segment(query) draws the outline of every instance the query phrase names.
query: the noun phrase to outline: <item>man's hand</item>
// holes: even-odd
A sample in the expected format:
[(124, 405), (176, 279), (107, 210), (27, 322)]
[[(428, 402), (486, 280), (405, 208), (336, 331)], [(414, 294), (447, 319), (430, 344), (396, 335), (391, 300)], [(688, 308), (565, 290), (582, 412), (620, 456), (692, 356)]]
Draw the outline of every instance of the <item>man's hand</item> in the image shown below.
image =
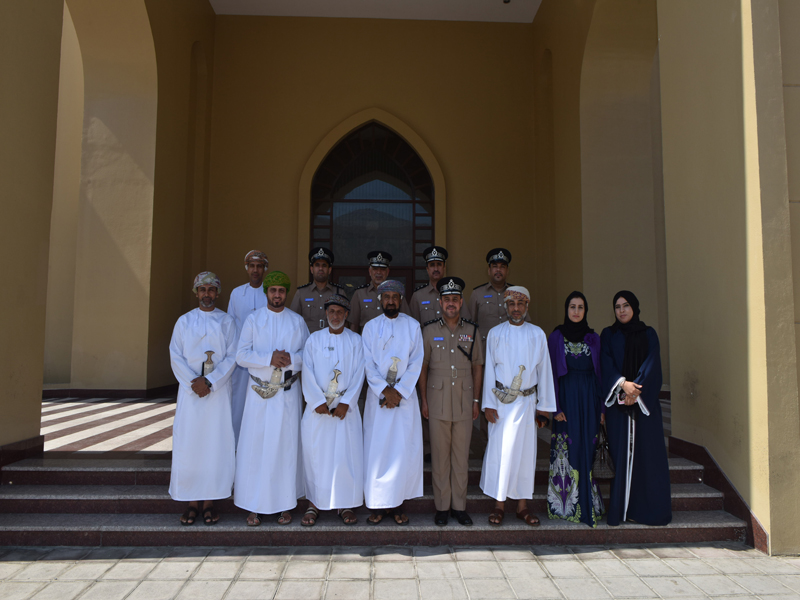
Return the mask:
[(196, 378), (192, 380), (192, 388), (193, 392), (197, 394), (201, 398), (205, 397), (211, 392), (210, 387), (206, 383), (205, 378), (201, 376)]
[(331, 413), (327, 405), (327, 403), (324, 403), (319, 406), (315, 408), (315, 412), (322, 415), (330, 415)]
[(498, 413), (496, 409), (486, 408), (484, 411), (486, 418), (489, 423), (496, 424), (499, 419)]
[(395, 408), (401, 403), (402, 397), (398, 391), (391, 387), (387, 386), (383, 391), (383, 394), (386, 400), (382, 407), (386, 408)]
[(478, 402), (473, 402), (472, 417), (473, 421), (477, 419), (480, 413), (480, 403)]
[(282, 351), (277, 350), (273, 352), (272, 357), (270, 364), (274, 367), (279, 368), (283, 368), (288, 367), (291, 363), (291, 359), (289, 353)]
[(422, 405), (421, 412), (422, 416), (426, 419), (429, 419), (429, 409), (427, 401), (424, 397), (422, 400)]
[(565, 415), (563, 412), (559, 412), (559, 413), (555, 415), (554, 419), (561, 422), (566, 422), (567, 420)]
[(332, 413), (331, 413), (333, 417), (338, 417), (342, 421), (345, 417), (349, 409), (349, 405), (344, 403), (339, 403)]

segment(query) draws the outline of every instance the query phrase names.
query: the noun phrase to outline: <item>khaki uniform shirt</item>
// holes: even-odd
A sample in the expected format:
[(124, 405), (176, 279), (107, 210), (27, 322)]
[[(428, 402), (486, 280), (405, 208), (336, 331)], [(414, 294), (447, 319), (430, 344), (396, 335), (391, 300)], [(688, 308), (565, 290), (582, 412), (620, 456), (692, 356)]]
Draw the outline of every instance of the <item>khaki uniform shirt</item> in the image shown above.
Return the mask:
[(320, 292), (313, 281), (297, 288), (295, 295), (289, 308), (298, 314), (304, 319), (309, 330), (312, 333), (328, 327), (324, 304), (332, 295), (336, 294), (345, 295), (344, 289), (333, 283), (328, 283)]
[[(473, 390), (472, 368), (479, 368), (484, 362), (483, 346), (480, 342), (480, 332), (472, 321), (462, 318), (452, 333), (442, 318), (428, 323), (422, 330), (424, 352), (423, 369), (427, 369), (428, 376), (426, 394), (430, 418), (446, 421), (457, 421), (472, 420), (473, 403), (475, 398), (480, 398), (480, 390)], [(471, 362), (460, 348), (468, 354), (472, 350)]]
[[(482, 347), (485, 352), (486, 337), (491, 328), (509, 320), (507, 314), (504, 302), (505, 289), (512, 286), (507, 282), (502, 292), (497, 292), (489, 282), (474, 288), (468, 303), (467, 317), (478, 324), (482, 339)], [(529, 315), (526, 315), (525, 321), (531, 322)]]
[[(378, 293), (376, 288), (372, 282), (356, 289), (350, 301), (351, 306), (351, 310), (348, 317), (348, 321), (355, 326), (355, 332), (361, 333), (365, 324), (369, 321), (381, 315), (382, 311), (381, 303), (378, 299)], [(401, 303), (400, 312), (410, 316), (408, 304), (404, 297)]]
[(440, 297), (436, 288), (428, 283), (422, 285), (417, 288), (411, 298), (409, 305), (411, 316), (415, 319), (422, 325), (427, 322), (441, 317)]

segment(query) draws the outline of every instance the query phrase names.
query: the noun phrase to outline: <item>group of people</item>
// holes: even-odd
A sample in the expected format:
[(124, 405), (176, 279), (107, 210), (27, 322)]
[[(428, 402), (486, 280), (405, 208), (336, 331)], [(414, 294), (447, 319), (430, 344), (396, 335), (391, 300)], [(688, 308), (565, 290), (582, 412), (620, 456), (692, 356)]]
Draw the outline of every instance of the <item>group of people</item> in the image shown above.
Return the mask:
[(402, 503), (423, 495), (423, 439), (430, 447), (436, 525), (445, 526), (451, 517), (464, 526), (473, 524), (466, 510), (469, 453), (474, 421), (483, 413), (481, 428), (487, 439), (479, 487), (496, 502), (488, 523), (502, 524), (506, 499), (516, 500), (516, 516), (530, 526), (540, 524), (526, 503), (533, 497), (538, 431), (554, 414), (548, 494), (548, 516), (595, 525), (606, 509), (591, 470), (600, 423), (607, 424), (612, 457), (616, 468), (606, 515), (611, 526), (627, 519), (660, 526), (671, 520), (668, 471), (658, 396), (662, 382), (657, 334), (640, 321), (638, 302), (630, 291), (614, 297), (615, 323), (598, 337), (586, 323), (587, 299), (577, 291), (567, 298), (565, 320), (549, 337), (528, 318), (529, 290), (506, 283), (512, 253), (501, 247), (487, 253), (489, 282), (476, 287), (466, 303), (464, 280), (445, 275), (448, 252), (434, 245), (424, 251), (429, 282), (417, 288), (408, 302), (403, 283), (388, 278), (392, 255), (380, 250), (367, 254), (370, 281), (348, 299), (343, 289), (329, 280), (335, 257), (329, 249), (317, 246), (308, 254), (312, 281), (298, 288), (288, 308), (291, 281), (285, 273), (269, 270), (267, 255), (254, 249), (244, 257), (249, 281), (231, 292), (227, 313), (216, 307), (223, 288), (213, 272), (199, 273), (192, 286), (200, 305), (177, 320), (170, 346), (171, 364), (180, 385), (173, 431), (171, 498), (189, 504), (180, 521), (187, 526), (199, 519), (211, 526), (220, 518), (213, 502), (233, 496), (235, 505), (247, 511), (247, 525), (258, 526), (266, 515), (277, 515), (278, 524), (289, 524), (300, 497), (309, 500), (300, 524), (313, 527), (321, 511), (333, 509), (347, 526), (357, 522), (356, 508), (367, 505), (370, 525), (388, 518), (400, 526), (410, 522)]

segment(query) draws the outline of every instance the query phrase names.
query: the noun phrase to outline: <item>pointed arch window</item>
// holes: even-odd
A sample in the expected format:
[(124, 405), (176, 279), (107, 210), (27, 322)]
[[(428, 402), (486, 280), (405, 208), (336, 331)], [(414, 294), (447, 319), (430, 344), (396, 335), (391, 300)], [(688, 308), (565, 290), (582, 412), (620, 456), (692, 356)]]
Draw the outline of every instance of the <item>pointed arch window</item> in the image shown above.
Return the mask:
[(424, 162), (407, 142), (396, 133), (377, 122), (371, 122), (350, 133), (338, 143), (319, 166), (312, 180), (312, 213), (311, 234), (312, 246), (323, 245), (331, 248), (336, 258), (334, 277), (351, 292), (368, 279), (366, 254), (373, 250), (385, 250), (393, 255), (390, 278), (402, 280), (409, 294), (417, 284), (427, 281), (423, 250), (434, 242), (434, 188), (431, 176)]

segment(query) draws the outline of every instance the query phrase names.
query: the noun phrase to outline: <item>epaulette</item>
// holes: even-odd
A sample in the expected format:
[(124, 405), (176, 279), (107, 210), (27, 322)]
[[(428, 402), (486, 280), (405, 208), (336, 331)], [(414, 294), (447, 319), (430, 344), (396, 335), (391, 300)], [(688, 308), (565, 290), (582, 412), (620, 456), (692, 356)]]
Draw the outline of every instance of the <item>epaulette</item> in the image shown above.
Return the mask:
[(298, 290), (309, 286), (312, 285), (313, 282), (309, 282), (307, 283), (299, 286), (295, 289), (299, 289)]
[(479, 324), (469, 319), (465, 318), (462, 317), (461, 319), (462, 323), (466, 323), (471, 324), (477, 327), (478, 325)]
[(420, 285), (415, 288), (414, 292), (418, 291), (428, 286), (429, 284), (430, 283), (425, 283)]
[(366, 288), (371, 284), (367, 283), (365, 284), (364, 284), (354, 289), (358, 290), (361, 289)]
[(341, 285), (337, 283), (333, 282), (329, 282), (329, 284), (337, 288), (341, 289), (345, 289), (344, 286)]
[(438, 318), (436, 318), (423, 323), (422, 328), (426, 327), (426, 326), (440, 321), (442, 319)]
[(484, 286), (488, 284), (488, 282), (487, 282), (483, 284), (481, 284), (479, 285), (474, 287), (473, 290), (477, 289)]

